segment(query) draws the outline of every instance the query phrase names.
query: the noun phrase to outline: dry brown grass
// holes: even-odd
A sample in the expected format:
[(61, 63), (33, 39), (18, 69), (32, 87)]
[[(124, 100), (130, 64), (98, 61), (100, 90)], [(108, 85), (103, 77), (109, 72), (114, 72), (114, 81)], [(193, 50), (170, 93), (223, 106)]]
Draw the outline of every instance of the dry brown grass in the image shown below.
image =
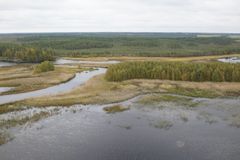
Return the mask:
[(84, 69), (79, 68), (78, 66), (72, 67), (63, 66), (55, 67), (57, 68), (53, 71), (37, 74), (33, 74), (33, 66), (31, 65), (18, 65), (16, 66), (8, 67), (0, 69), (0, 86), (3, 87), (7, 86), (8, 87), (15, 87), (14, 89), (3, 94), (17, 93), (26, 92), (40, 89), (52, 86), (69, 80), (73, 78), (76, 72), (84, 70)]
[(120, 82), (109, 82), (104, 79), (104, 75), (99, 75), (101, 76), (96, 76), (88, 81), (87, 83), (77, 88), (70, 92), (55, 96), (49, 97), (45, 97), (34, 99), (26, 100), (20, 103), (25, 105), (40, 106), (66, 106), (76, 104), (105, 104), (123, 101), (141, 94), (152, 93), (173, 93), (190, 96), (197, 97), (210, 97), (225, 96), (231, 93), (240, 93), (240, 83), (217, 83), (205, 82), (201, 83), (195, 82), (167, 81), (161, 80), (131, 80)]
[[(63, 106), (77, 104), (103, 104), (117, 102), (125, 100), (140, 94), (158, 92), (166, 92), (198, 97), (211, 97), (231, 95), (240, 95), (240, 83), (219, 83), (205, 82), (201, 83), (195, 82), (157, 80), (131, 80), (120, 82), (108, 82), (105, 80), (103, 75), (93, 78), (83, 85), (67, 93), (55, 96), (32, 99), (21, 102), (21, 104), (28, 105), (41, 106), (58, 105)], [(56, 71), (35, 75), (32, 74), (32, 70), (30, 66), (23, 65), (20, 67), (8, 67), (5, 69), (0, 69), (0, 86), (17, 86), (14, 92), (28, 91), (42, 88), (57, 84), (67, 80), (73, 76), (75, 72), (81, 70), (80, 68), (85, 65), (74, 65), (70, 66), (66, 65), (60, 65), (56, 67)], [(183, 61), (207, 60), (218, 59), (216, 58), (226, 57), (225, 54), (220, 56), (185, 57), (181, 58), (157, 57), (103, 57), (75, 58), (73, 59), (86, 60), (93, 60), (97, 61), (116, 60), (124, 61), (145, 60)], [(235, 55), (227, 55), (228, 56), (237, 56)]]
[(55, 96), (49, 97), (45, 97), (31, 100), (27, 100), (22, 103), (30, 105), (36, 106), (35, 105), (39, 106), (60, 105), (86, 104), (96, 104), (110, 103), (124, 100), (134, 96), (139, 93), (140, 93), (140, 88), (134, 85), (133, 85), (126, 83), (120, 83), (108, 82), (104, 80), (104, 76), (102, 74), (101, 76), (97, 76), (88, 81), (87, 83), (77, 88), (70, 92)]

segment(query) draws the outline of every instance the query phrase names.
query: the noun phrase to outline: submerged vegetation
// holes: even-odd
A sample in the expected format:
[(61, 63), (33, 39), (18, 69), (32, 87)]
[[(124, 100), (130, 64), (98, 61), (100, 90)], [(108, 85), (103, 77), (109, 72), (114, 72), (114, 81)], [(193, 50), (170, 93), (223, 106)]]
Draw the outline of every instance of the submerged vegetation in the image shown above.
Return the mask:
[(33, 115), (26, 116), (24, 117), (16, 118), (5, 120), (0, 120), (0, 126), (1, 130), (3, 128), (7, 128), (5, 129), (13, 127), (20, 125), (19, 126), (23, 125), (27, 123), (31, 123), (39, 121), (41, 119), (46, 118), (54, 114), (57, 114), (57, 112), (53, 111), (41, 111), (41, 112), (33, 114)]
[(166, 120), (159, 120), (159, 121), (152, 123), (150, 123), (150, 125), (155, 127), (155, 128), (168, 130), (173, 126), (173, 122)]
[(161, 79), (165, 80), (186, 81), (192, 81), (201, 82), (205, 81), (222, 82), (240, 82), (240, 64), (213, 63), (194, 63), (172, 62), (126, 62), (110, 66), (108, 70), (106, 75), (106, 79), (110, 81), (121, 81), (131, 79)]
[(130, 109), (131, 108), (120, 105), (116, 105), (112, 106), (103, 108), (104, 111), (108, 113), (113, 113), (122, 112)]
[(34, 73), (40, 73), (44, 72), (53, 71), (55, 68), (52, 62), (46, 61), (45, 61), (40, 64), (36, 65), (34, 69)]
[(9, 140), (10, 142), (13, 138), (8, 132), (4, 131), (0, 131), (0, 145), (2, 145), (8, 142)]
[(198, 104), (199, 103), (191, 101), (193, 100), (193, 99), (189, 97), (186, 97), (174, 95), (155, 94), (148, 94), (150, 95), (146, 95), (142, 97), (142, 98), (137, 101), (140, 104), (147, 105), (151, 105), (158, 104), (162, 102), (171, 102), (176, 103), (176, 104), (190, 107), (194, 107), (198, 105)]
[(237, 113), (233, 114), (231, 118), (229, 118), (231, 122), (230, 125), (235, 127), (240, 128), (240, 113), (235, 114)]

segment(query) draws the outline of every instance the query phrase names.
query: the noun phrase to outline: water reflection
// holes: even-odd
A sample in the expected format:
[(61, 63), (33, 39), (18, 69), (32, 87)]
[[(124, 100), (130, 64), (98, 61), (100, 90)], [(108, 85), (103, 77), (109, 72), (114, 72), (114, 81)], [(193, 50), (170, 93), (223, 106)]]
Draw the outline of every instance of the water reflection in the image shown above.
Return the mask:
[[(31, 159), (52, 159), (61, 160), (68, 159), (73, 160), (82, 159), (87, 160), (98, 159), (102, 160), (123, 159), (193, 159), (197, 160), (208, 159), (210, 160), (215, 159), (221, 160), (225, 159), (238, 160), (240, 156), (240, 129), (229, 125), (231, 121), (227, 120), (227, 117), (231, 117), (233, 113), (235, 114), (240, 113), (239, 104), (239, 99), (205, 99), (197, 108), (191, 108), (177, 104), (173, 104), (161, 108), (152, 106), (145, 105), (148, 111), (143, 110), (143, 106), (130, 100), (120, 104), (123, 106), (130, 106), (130, 110), (112, 114), (107, 114), (102, 108), (112, 105), (90, 105), (86, 106), (82, 105), (77, 105), (70, 107), (61, 109), (61, 113), (36, 123), (30, 127), (17, 131), (14, 140), (0, 147), (1, 160), (22, 159), (26, 160)], [(172, 126), (167, 129), (160, 127), (155, 127), (153, 124), (160, 121), (171, 122)], [(210, 124), (204, 121), (210, 117), (218, 120), (218, 122)], [(181, 114), (188, 118), (188, 121), (181, 120)], [(224, 105), (229, 103), (231, 106)]]
[(228, 58), (224, 58), (218, 59), (218, 61), (226, 63), (240, 63), (240, 58), (238, 57), (226, 57)]
[(0, 67), (4, 67), (17, 65), (15, 64), (17, 63), (5, 62), (0, 61)]
[(13, 87), (0, 87), (0, 93), (6, 92), (9, 91), (13, 89)]
[(55, 62), (55, 64), (59, 65), (70, 64), (115, 64), (120, 62), (118, 61), (112, 61), (114, 60), (106, 61), (92, 61), (74, 60), (65, 59), (59, 58), (61, 59), (57, 59)]

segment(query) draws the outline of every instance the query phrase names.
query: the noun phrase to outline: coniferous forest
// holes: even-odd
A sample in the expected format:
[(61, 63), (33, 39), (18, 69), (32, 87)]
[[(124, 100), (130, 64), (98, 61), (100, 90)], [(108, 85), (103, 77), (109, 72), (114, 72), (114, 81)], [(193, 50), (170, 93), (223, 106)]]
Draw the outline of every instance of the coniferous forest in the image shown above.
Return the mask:
[[(199, 33), (51, 33), (45, 34), (22, 34), (0, 35), (0, 57), (3, 52), (3, 50), (15, 48), (30, 48), (46, 50), (54, 50), (56, 57), (61, 56), (81, 57), (92, 56), (156, 56), (154, 57), (165, 56), (177, 57), (192, 56), (218, 55), (220, 54), (235, 54), (240, 52), (240, 35), (220, 34), (218, 36), (210, 34), (208, 35), (203, 35)], [(10, 57), (14, 57), (8, 52), (4, 54), (10, 54)]]
[(157, 79), (166, 80), (187, 81), (192, 81), (201, 82), (205, 81), (222, 82), (240, 82), (240, 64), (216, 63), (194, 63), (172, 62), (126, 62), (115, 65), (110, 66), (106, 74), (106, 79), (110, 81), (121, 81), (131, 79)]
[(50, 61), (54, 60), (54, 51), (51, 49), (43, 49), (32, 47), (25, 47), (18, 45), (11, 45), (7, 44), (9, 45), (0, 45), (0, 56), (3, 60), (10, 61), (23, 62), (27, 62), (36, 63), (46, 61)]

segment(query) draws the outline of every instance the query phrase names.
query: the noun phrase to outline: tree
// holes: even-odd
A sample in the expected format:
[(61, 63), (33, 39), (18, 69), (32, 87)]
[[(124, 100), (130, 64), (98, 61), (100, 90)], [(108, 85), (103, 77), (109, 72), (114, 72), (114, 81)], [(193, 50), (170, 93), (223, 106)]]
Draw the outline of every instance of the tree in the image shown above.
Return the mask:
[(53, 71), (55, 68), (52, 62), (46, 61), (45, 61), (40, 64), (36, 65), (34, 69), (34, 73), (40, 73), (44, 72)]

